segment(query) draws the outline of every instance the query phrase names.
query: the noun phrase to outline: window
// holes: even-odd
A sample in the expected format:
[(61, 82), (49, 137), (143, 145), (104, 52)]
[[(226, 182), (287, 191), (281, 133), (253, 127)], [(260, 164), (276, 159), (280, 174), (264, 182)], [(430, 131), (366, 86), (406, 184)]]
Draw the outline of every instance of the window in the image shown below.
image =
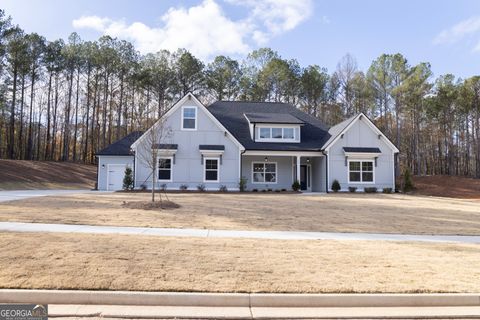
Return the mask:
[(365, 182), (374, 182), (373, 167), (373, 161), (368, 161), (349, 161), (349, 182), (358, 182), (360, 183)]
[(299, 133), (295, 134), (295, 128), (270, 127), (259, 127), (258, 132), (258, 139), (259, 141), (263, 140), (271, 142), (282, 142), (279, 140), (288, 140), (289, 142), (297, 140), (299, 140), (294, 137)]
[(284, 128), (283, 131), (283, 138), (286, 139), (294, 139), (294, 129), (292, 128)]
[(197, 108), (195, 107), (184, 107), (182, 110), (182, 129), (191, 130), (196, 130), (196, 114)]
[(205, 163), (205, 182), (217, 182), (219, 181), (218, 176), (219, 176), (218, 172), (219, 168), (218, 167), (219, 159), (217, 158), (211, 159), (213, 158), (206, 158), (204, 159)]
[(253, 168), (252, 173), (253, 177), (252, 181), (254, 182), (252, 183), (277, 183), (276, 176), (277, 176), (276, 167), (276, 163), (264, 163), (258, 162), (260, 163), (254, 163), (252, 164)]
[(271, 137), (270, 132), (270, 128), (260, 128), (260, 138), (263, 139), (270, 139)]
[(159, 159), (158, 168), (158, 179), (161, 181), (171, 181), (171, 169), (172, 159), (170, 158), (161, 158)]

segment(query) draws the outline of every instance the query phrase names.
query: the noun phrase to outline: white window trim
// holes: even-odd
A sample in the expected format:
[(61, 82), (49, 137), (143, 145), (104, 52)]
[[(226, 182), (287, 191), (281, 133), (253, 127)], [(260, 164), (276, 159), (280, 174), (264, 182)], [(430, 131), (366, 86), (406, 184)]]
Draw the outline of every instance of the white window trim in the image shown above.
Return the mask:
[[(347, 173), (348, 177), (348, 184), (375, 184), (375, 160), (373, 159), (366, 159), (362, 158), (364, 159), (348, 159)], [(361, 180), (363, 180), (362, 173), (362, 162), (372, 162), (372, 175), (373, 180), (364, 182), (365, 181), (350, 181), (350, 162), (360, 162), (360, 176)], [(354, 171), (357, 172), (359, 171)]]
[[(197, 106), (182, 106), (181, 111), (181, 130), (188, 131), (195, 131), (197, 130), (198, 114), (198, 110)], [(195, 127), (193, 128), (184, 128), (184, 110), (187, 109), (195, 109), (195, 119), (194, 117), (195, 123)], [(188, 119), (193, 119), (191, 118), (185, 118)]]
[[(218, 157), (204, 157), (203, 162), (203, 177), (204, 183), (216, 183), (220, 182), (220, 158)], [(217, 180), (206, 180), (206, 170), (207, 172), (206, 164), (207, 160), (217, 160)]]
[[(157, 178), (157, 182), (172, 182), (173, 180), (173, 168), (174, 164), (173, 161), (173, 157), (159, 156), (157, 158), (157, 166), (156, 170)], [(171, 163), (170, 174), (170, 178), (169, 180), (159, 179), (158, 177), (160, 168), (159, 167), (159, 163), (160, 159), (170, 159)]]
[[(277, 162), (269, 162), (255, 161), (251, 163), (251, 178), (252, 184), (264, 184), (262, 185), (269, 184), (278, 184), (278, 166)], [(274, 182), (268, 182), (267, 181), (261, 182), (255, 182), (254, 177), (254, 165), (257, 164), (275, 164), (275, 173), (276, 181)], [(265, 171), (264, 172), (265, 174)]]
[[(290, 142), (299, 143), (300, 141), (300, 137), (297, 137), (297, 126), (275, 125), (261, 125), (255, 127), (258, 128), (258, 134), (256, 133), (255, 132), (256, 136), (255, 142), (267, 142), (286, 143)], [(272, 129), (275, 128), (279, 129), (278, 128), (282, 129), (282, 136), (283, 138), (284, 132), (283, 134), (283, 129), (287, 128), (288, 129), (293, 129), (293, 133), (294, 137), (293, 139), (275, 138), (272, 137)], [(262, 138), (260, 137), (260, 133), (261, 129), (266, 129), (264, 128), (270, 129), (270, 138)], [(298, 131), (300, 134), (300, 128), (298, 125)]]

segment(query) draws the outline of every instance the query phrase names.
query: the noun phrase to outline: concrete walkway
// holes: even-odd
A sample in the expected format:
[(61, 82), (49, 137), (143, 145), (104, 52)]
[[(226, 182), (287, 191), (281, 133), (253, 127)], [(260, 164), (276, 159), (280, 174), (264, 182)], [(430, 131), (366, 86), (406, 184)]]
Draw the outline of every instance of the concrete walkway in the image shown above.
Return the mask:
[(20, 200), (28, 198), (46, 196), (51, 196), (71, 194), (87, 193), (92, 191), (85, 189), (79, 189), (77, 190), (18, 190), (0, 191), (0, 202), (10, 201), (15, 200)]
[(27, 223), (15, 222), (0, 222), (0, 231), (21, 232), (43, 232), (76, 233), (99, 234), (123, 234), (174, 237), (228, 238), (272, 239), (283, 240), (360, 240), (395, 241), (414, 241), (443, 243), (446, 242), (480, 244), (480, 236), (433, 235), (386, 234), (372, 233), (341, 233), (319, 232), (283, 231), (250, 231), (228, 230), (190, 229), (160, 228), (130, 227), (59, 224)]

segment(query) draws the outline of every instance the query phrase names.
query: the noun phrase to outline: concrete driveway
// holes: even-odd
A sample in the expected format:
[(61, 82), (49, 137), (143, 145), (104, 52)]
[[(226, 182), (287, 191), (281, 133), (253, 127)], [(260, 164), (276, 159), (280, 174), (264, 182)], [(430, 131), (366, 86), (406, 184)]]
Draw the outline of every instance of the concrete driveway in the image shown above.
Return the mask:
[(20, 200), (28, 198), (46, 196), (51, 196), (71, 194), (85, 193), (92, 192), (91, 190), (83, 189), (77, 190), (18, 190), (0, 191), (0, 202), (10, 201), (15, 200)]

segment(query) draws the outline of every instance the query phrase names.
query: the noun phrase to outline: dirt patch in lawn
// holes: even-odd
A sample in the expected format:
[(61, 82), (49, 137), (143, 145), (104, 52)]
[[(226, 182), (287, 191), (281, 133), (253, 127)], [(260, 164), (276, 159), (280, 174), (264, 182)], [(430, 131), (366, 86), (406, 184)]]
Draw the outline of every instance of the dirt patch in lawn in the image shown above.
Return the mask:
[(40, 161), (14, 160), (0, 160), (0, 172), (3, 172), (0, 176), (0, 190), (31, 189), (67, 189), (94, 188), (96, 177), (96, 166), (66, 162)]
[(464, 199), (475, 199), (480, 200), (480, 179), (469, 178), (465, 177), (436, 175), (438, 176), (418, 176), (414, 177), (414, 184), (416, 189), (413, 194), (423, 195)]
[(138, 236), (16, 233), (0, 233), (2, 248), (0, 252), (0, 288), (66, 289), (121, 290), (174, 291), (243, 292), (474, 292), (480, 292), (480, 245), (384, 242), (380, 241), (294, 241), (272, 240), (173, 238)]
[(123, 202), (149, 201), (150, 194), (106, 193), (83, 194), (35, 198), (0, 203), (0, 221), (9, 221), (80, 224), (149, 227), (250, 230), (272, 230), (346, 232), (400, 233), (425, 234), (457, 234), (480, 235), (480, 216), (479, 203), (475, 201), (392, 194), (356, 194), (300, 195), (268, 194), (201, 194), (197, 193), (179, 194), (169, 194), (169, 200), (179, 204), (180, 208), (173, 210), (154, 210), (132, 209), (122, 207)]
[(150, 201), (139, 201), (127, 202), (123, 202), (122, 207), (127, 208), (133, 209), (150, 210), (162, 210), (177, 209), (181, 206), (174, 202), (167, 200), (161, 200), (163, 201), (158, 201), (154, 202)]

